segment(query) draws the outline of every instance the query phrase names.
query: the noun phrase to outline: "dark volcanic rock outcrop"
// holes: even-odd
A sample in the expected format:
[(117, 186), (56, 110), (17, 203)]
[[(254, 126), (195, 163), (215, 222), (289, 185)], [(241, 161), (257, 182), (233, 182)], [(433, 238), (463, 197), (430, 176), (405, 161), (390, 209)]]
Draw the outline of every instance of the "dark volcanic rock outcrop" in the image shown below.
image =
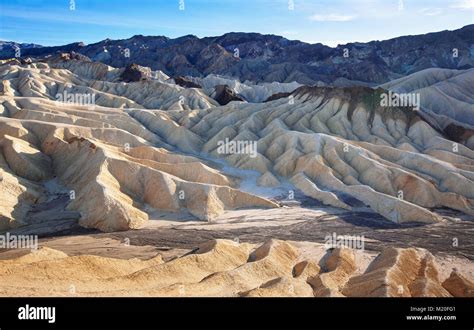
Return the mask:
[(212, 97), (221, 105), (225, 105), (231, 102), (232, 101), (244, 101), (242, 98), (226, 85), (219, 85), (215, 87), (215, 91), (214, 92), (211, 96)]
[(66, 53), (62, 53), (60, 54), (60, 58), (63, 60), (76, 60), (80, 61), (91, 62), (90, 58), (74, 51), (73, 51)]
[[(447, 126), (444, 130), (445, 133), (448, 137), (450, 139), (457, 142), (463, 142), (469, 140), (473, 135), (474, 137), (474, 130), (467, 129), (465, 128), (452, 123)], [(473, 107), (474, 109), (474, 104)]]
[(151, 77), (151, 72), (150, 68), (143, 67), (137, 64), (129, 64), (122, 73), (120, 77), (124, 82), (136, 82), (140, 81), (147, 80)]
[(176, 84), (182, 87), (189, 88), (201, 88), (203, 87), (196, 83), (185, 77), (180, 76), (176, 77), (175, 76), (174, 80)]

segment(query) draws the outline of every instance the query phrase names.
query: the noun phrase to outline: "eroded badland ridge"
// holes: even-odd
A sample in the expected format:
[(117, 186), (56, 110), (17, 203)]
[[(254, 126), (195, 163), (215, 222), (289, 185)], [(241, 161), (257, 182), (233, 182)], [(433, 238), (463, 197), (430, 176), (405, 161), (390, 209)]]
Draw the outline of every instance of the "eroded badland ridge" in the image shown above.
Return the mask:
[[(144, 295), (177, 296), (473, 296), (474, 252), (470, 240), (474, 232), (474, 101), (472, 57), (465, 56), (463, 62), (397, 74), (388, 73), (373, 84), (334, 86), (332, 77), (313, 86), (300, 79), (256, 79), (242, 83), (209, 68), (201, 72), (165, 72), (135, 64), (97, 58), (96, 49), (105, 46), (97, 44), (54, 53), (52, 49), (30, 48), (32, 58), (6, 60), (0, 67), (0, 184), (1, 188), (0, 232), (16, 235), (40, 235), (40, 250), (30, 253), (0, 252), (0, 295), (71, 295), (70, 285), (74, 286), (73, 294), (88, 296)], [(211, 41), (189, 37), (175, 41), (162, 39), (162, 44), (190, 54), (197, 48), (196, 65), (204, 58), (233, 71), (226, 61), (235, 61), (233, 55), (214, 58), (215, 52), (228, 52), (224, 47), (238, 42), (249, 66), (252, 46), (265, 36), (255, 35), (253, 45), (246, 34), (230, 34)], [(327, 235), (351, 235), (362, 240), (364, 249), (326, 246)], [(406, 104), (397, 99), (380, 102), (392, 92), (417, 95)], [(473, 45), (469, 26), (454, 32), (467, 46)], [(282, 49), (273, 51), (272, 56), (283, 58), (292, 48), (279, 39)], [(106, 42), (112, 54), (119, 43)], [(173, 62), (182, 59), (175, 53)]]

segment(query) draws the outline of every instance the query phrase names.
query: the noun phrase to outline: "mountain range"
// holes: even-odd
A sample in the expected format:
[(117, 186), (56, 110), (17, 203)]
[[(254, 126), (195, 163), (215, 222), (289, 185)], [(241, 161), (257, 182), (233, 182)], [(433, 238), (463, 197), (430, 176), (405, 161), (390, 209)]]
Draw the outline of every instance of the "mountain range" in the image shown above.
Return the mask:
[(350, 43), (332, 48), (319, 43), (315, 44), (289, 40), (281, 36), (252, 33), (228, 33), (221, 36), (200, 38), (190, 35), (172, 39), (162, 36), (148, 36), (136, 35), (128, 39), (118, 40), (107, 39), (89, 45), (79, 42), (61, 46), (45, 47), (34, 44), (20, 44), (12, 42), (1, 42), (0, 47), (0, 58), (5, 59), (15, 57), (15, 48), (21, 48), (21, 56), (39, 57), (49, 55), (59, 52), (75, 52), (114, 67), (123, 67), (133, 63), (159, 70), (170, 76), (185, 76), (204, 77), (210, 74), (215, 74), (256, 82), (296, 82), (308, 85), (313, 85), (319, 82), (327, 83), (337, 86), (346, 86), (364, 83), (370, 85), (381, 84), (432, 67), (450, 69), (468, 69), (474, 67), (474, 25), (469, 25), (460, 29), (413, 36), (405, 36), (383, 41), (373, 41), (366, 43)]

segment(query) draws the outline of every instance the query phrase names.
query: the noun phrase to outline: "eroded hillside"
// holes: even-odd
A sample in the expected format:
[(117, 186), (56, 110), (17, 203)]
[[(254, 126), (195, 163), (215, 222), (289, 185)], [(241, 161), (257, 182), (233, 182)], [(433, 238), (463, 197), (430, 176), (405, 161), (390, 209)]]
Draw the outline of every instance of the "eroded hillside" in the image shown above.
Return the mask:
[[(3, 230), (42, 220), (31, 212), (34, 205), (48, 202), (48, 182), (57, 182), (71, 198), (65, 204), (65, 211), (78, 212), (80, 225), (105, 231), (123, 230), (141, 227), (155, 209), (188, 214), (203, 220), (211, 220), (226, 210), (244, 208), (272, 208), (280, 206), (275, 200), (242, 188), (242, 180), (224, 167), (256, 171), (260, 177), (255, 183), (261, 186), (284, 187), (289, 195), (293, 189), (327, 205), (352, 211), (367, 206), (391, 221), (398, 223), (415, 222), (433, 223), (443, 219), (432, 209), (446, 207), (474, 216), (474, 154), (468, 141), (464, 144), (451, 141), (407, 107), (381, 107), (378, 102), (381, 89), (361, 88), (300, 87), (291, 94), (263, 103), (233, 102), (223, 107), (198, 88), (184, 88), (173, 83), (157, 79), (126, 83), (119, 80), (124, 69), (115, 69), (99, 63), (65, 59), (23, 65), (7, 64), (1, 66), (0, 128), (2, 195), (0, 226)], [(224, 142), (229, 146), (246, 145), (246, 150), (219, 149)]]
[(166, 261), (159, 255), (146, 260), (134, 259), (120, 259), (94, 255), (69, 256), (64, 252), (46, 247), (13, 259), (0, 260), (0, 296), (67, 296), (71, 297), (86, 296), (161, 296), (184, 297), (200, 296), (223, 297), (457, 297), (474, 297), (474, 283), (457, 270), (442, 276), (440, 266), (431, 253), (425, 250), (412, 248), (406, 249), (389, 248), (376, 255), (345, 248), (338, 248), (326, 251), (322, 246), (312, 245), (309, 249), (303, 245), (275, 240), (256, 245), (225, 240), (214, 240), (203, 244), (191, 252)]

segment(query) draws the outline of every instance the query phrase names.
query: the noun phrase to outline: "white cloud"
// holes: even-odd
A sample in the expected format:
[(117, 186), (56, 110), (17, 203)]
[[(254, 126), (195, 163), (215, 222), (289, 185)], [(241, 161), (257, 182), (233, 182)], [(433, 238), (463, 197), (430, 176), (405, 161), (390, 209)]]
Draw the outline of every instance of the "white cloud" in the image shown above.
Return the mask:
[(430, 16), (434, 16), (438, 15), (442, 13), (442, 9), (440, 8), (424, 8), (419, 11), (421, 15)]
[(451, 8), (464, 9), (474, 9), (474, 0), (457, 0), (452, 6), (451, 4)]
[(342, 22), (355, 20), (356, 16), (348, 15), (333, 14), (323, 15), (316, 14), (310, 17), (310, 19), (314, 21), (321, 21), (319, 22), (327, 21)]

